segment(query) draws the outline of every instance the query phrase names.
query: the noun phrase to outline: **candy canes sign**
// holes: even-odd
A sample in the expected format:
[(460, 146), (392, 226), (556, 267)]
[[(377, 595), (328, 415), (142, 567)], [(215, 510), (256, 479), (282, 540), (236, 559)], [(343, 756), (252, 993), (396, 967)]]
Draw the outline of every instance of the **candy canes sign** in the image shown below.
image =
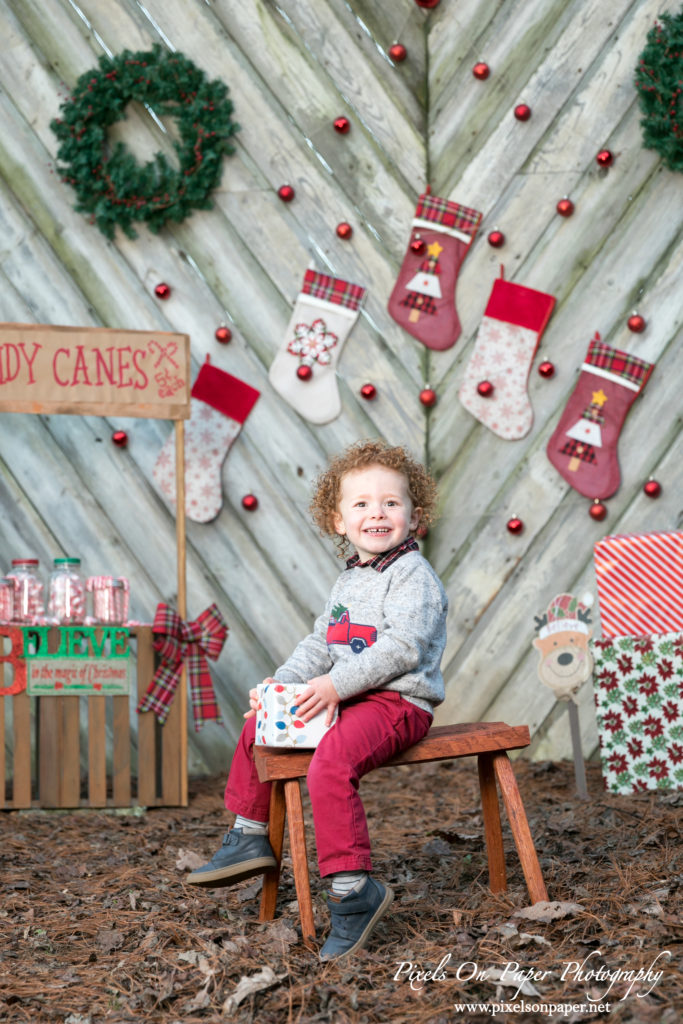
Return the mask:
[(189, 337), (183, 334), (43, 325), (3, 324), (0, 328), (0, 412), (71, 413), (86, 415), (115, 415), (169, 419), (188, 419), (190, 390)]

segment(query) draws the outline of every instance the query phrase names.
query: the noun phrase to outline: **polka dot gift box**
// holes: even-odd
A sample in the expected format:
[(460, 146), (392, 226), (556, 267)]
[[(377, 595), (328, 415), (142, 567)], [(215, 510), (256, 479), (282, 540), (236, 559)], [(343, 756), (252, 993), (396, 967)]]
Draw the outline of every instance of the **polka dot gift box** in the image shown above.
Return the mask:
[(258, 684), (258, 700), (256, 730), (256, 743), (269, 746), (288, 747), (315, 748), (328, 730), (333, 727), (337, 715), (336, 710), (332, 725), (326, 728), (324, 711), (306, 723), (296, 716), (297, 704), (296, 695), (306, 687), (302, 685), (275, 682)]

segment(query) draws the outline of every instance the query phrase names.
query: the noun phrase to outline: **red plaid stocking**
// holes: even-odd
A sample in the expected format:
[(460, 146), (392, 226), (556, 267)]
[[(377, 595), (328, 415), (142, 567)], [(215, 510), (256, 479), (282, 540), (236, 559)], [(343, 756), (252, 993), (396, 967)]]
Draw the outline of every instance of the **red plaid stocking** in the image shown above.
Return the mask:
[(455, 306), (455, 289), (459, 270), (481, 222), (482, 214), (477, 211), (427, 193), (420, 196), (412, 224), (411, 236), (397, 280), (388, 303), (388, 311), (395, 321), (430, 349), (442, 350), (453, 346), (462, 331)]
[(574, 391), (547, 446), (547, 457), (568, 483), (584, 496), (595, 499), (607, 498), (616, 492), (621, 480), (617, 451), (618, 438), (628, 410), (648, 380), (654, 365), (603, 343), (597, 333), (591, 342)]

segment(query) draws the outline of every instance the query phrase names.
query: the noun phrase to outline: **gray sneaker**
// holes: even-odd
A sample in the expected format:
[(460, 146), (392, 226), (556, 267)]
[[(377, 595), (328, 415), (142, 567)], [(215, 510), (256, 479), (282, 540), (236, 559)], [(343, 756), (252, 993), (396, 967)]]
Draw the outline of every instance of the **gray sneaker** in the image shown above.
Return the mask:
[(327, 960), (344, 956), (354, 953), (365, 945), (372, 931), (393, 901), (393, 891), (368, 875), (360, 891), (353, 891), (340, 898), (328, 891), (327, 901), (331, 917), (331, 929), (327, 939), (320, 952), (320, 960)]
[(262, 834), (245, 833), (241, 828), (234, 828), (224, 835), (221, 847), (207, 864), (189, 874), (184, 881), (190, 884), (205, 887), (225, 887), (276, 867), (277, 863), (267, 836)]

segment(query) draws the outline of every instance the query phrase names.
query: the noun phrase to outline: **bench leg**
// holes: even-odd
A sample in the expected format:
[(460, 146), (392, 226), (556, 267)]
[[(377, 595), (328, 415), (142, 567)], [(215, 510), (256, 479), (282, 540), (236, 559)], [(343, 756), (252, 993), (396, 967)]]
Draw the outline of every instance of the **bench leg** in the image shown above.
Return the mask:
[(492, 754), (480, 754), (478, 758), (478, 768), (486, 846), (487, 850), (489, 873), (489, 887), (494, 892), (506, 891), (507, 883), (505, 861), (499, 804)]
[(275, 914), (282, 856), (286, 807), (285, 801), (284, 786), (282, 780), (275, 780), (272, 784), (270, 801), (268, 834), (270, 843), (278, 865), (264, 874), (259, 920), (264, 921), (272, 920)]
[(507, 815), (528, 889), (531, 903), (548, 900), (548, 896), (525, 812), (512, 766), (506, 752), (493, 754), (493, 767), (501, 792)]
[(285, 795), (293, 872), (299, 908), (303, 940), (304, 945), (313, 950), (317, 950), (307, 856), (302, 799), (299, 779), (285, 781)]

